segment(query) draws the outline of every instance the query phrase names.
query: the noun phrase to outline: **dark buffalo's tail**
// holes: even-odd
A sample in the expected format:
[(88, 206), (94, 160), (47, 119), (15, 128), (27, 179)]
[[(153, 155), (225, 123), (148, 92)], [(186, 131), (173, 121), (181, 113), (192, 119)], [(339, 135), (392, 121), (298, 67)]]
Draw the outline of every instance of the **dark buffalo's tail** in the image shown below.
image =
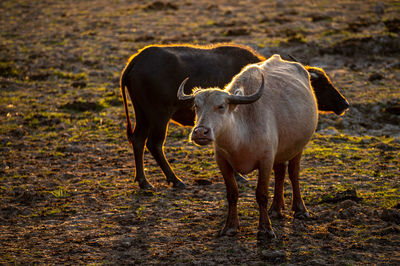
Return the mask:
[(127, 65), (123, 71), (121, 75), (120, 82), (120, 88), (123, 100), (124, 107), (127, 125), (127, 137), (132, 146), (133, 144), (133, 131), (131, 121), (129, 115), (128, 105), (127, 101), (126, 90), (127, 88), (126, 77), (132, 68), (133, 64), (132, 59)]

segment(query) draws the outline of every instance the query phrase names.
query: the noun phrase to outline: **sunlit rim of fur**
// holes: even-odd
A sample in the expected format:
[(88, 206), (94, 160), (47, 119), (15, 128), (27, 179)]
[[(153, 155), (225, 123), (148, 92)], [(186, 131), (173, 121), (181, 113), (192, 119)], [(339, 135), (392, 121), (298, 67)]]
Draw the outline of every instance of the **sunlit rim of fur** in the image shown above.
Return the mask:
[(203, 91), (217, 91), (226, 92), (225, 90), (218, 87), (211, 87), (205, 88), (199, 87), (195, 87), (192, 92), (192, 95), (196, 96), (198, 94)]
[(255, 55), (262, 61), (266, 60), (266, 58), (257, 51), (252, 48), (248, 46), (235, 43), (231, 42), (221, 42), (223, 43), (207, 44), (202, 45), (198, 44), (183, 43), (161, 44), (151, 44), (144, 47), (140, 49), (134, 54), (129, 58), (128, 63), (137, 55), (141, 53), (144, 50), (151, 47), (179, 47), (177, 46), (195, 48), (199, 49), (208, 50), (209, 50), (220, 47), (227, 46), (241, 48), (245, 49), (251, 52)]

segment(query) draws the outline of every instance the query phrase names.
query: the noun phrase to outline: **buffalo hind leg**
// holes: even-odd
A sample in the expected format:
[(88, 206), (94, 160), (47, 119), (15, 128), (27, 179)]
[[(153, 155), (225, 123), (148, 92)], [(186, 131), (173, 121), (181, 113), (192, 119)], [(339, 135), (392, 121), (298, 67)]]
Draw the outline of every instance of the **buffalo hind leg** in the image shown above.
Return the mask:
[(283, 192), (284, 188), (284, 180), (286, 172), (287, 164), (285, 163), (277, 163), (273, 166), (275, 178), (274, 195), (272, 203), (269, 209), (269, 213), (270, 217), (279, 218), (284, 218), (284, 215), (282, 213), (282, 209), (284, 209), (284, 196)]
[(307, 209), (301, 196), (301, 194), (299, 182), (300, 162), (301, 160), (302, 152), (298, 153), (294, 158), (289, 161), (288, 171), (289, 173), (289, 177), (291, 181), (293, 193), (292, 198), (292, 209), (295, 213), (294, 217), (296, 218), (305, 219), (309, 219), (310, 215)]
[(146, 145), (158, 164), (161, 168), (163, 172), (166, 177), (168, 184), (172, 182), (173, 183), (173, 187), (178, 188), (185, 188), (186, 186), (175, 174), (171, 168), (166, 158), (163, 150), (163, 146), (168, 126), (167, 127), (168, 120), (166, 121), (160, 121), (157, 127), (150, 129), (148, 140)]
[(144, 173), (143, 159), (144, 153), (144, 148), (149, 131), (144, 119), (139, 109), (135, 107), (135, 112), (136, 120), (135, 127), (132, 138), (130, 138), (128, 133), (128, 137), (133, 147), (135, 162), (135, 176), (134, 181), (139, 183), (139, 187), (142, 189), (152, 189), (153, 187), (147, 180)]

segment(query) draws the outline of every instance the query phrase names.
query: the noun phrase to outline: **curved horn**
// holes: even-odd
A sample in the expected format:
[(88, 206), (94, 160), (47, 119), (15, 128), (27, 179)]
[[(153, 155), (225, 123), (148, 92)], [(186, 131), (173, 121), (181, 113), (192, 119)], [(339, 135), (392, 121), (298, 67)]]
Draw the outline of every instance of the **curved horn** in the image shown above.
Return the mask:
[(289, 54), (288, 53), (288, 57), (294, 61), (294, 62), (301, 63), (298, 59), (293, 56)]
[(258, 100), (262, 95), (264, 88), (264, 75), (261, 73), (262, 80), (261, 85), (257, 92), (251, 95), (244, 95), (246, 96), (240, 95), (230, 95), (228, 99), (228, 103), (231, 104), (249, 104), (254, 102)]
[(318, 74), (313, 72), (309, 72), (311, 78), (314, 79), (318, 79), (319, 77), (319, 75)]
[(192, 95), (186, 95), (184, 92), (184, 87), (189, 78), (188, 76), (181, 84), (178, 90), (177, 94), (177, 98), (180, 100), (190, 100), (194, 98), (194, 96)]

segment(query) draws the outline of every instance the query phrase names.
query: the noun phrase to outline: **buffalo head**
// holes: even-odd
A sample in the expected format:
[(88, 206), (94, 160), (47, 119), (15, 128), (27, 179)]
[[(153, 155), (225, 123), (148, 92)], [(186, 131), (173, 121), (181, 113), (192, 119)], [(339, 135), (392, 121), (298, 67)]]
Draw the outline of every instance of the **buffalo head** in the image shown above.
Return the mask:
[(192, 131), (191, 136), (191, 140), (198, 145), (207, 145), (215, 140), (215, 136), (218, 132), (229, 119), (226, 119), (235, 108), (236, 105), (241, 104), (251, 104), (258, 100), (262, 95), (264, 88), (264, 77), (262, 74), (262, 81), (259, 89), (254, 94), (248, 95), (234, 95), (218, 88), (209, 88), (195, 91), (193, 94), (187, 95), (184, 92), (184, 88), (185, 84), (189, 78), (186, 78), (181, 84), (177, 93), (178, 100), (194, 100), (194, 105), (196, 116), (195, 126)]
[(321, 111), (333, 111), (335, 114), (340, 115), (344, 113), (349, 108), (349, 104), (347, 100), (343, 96), (334, 86), (327, 75), (324, 70), (320, 68), (307, 66), (306, 68), (310, 75), (310, 81), (317, 99), (318, 105), (318, 109)]

